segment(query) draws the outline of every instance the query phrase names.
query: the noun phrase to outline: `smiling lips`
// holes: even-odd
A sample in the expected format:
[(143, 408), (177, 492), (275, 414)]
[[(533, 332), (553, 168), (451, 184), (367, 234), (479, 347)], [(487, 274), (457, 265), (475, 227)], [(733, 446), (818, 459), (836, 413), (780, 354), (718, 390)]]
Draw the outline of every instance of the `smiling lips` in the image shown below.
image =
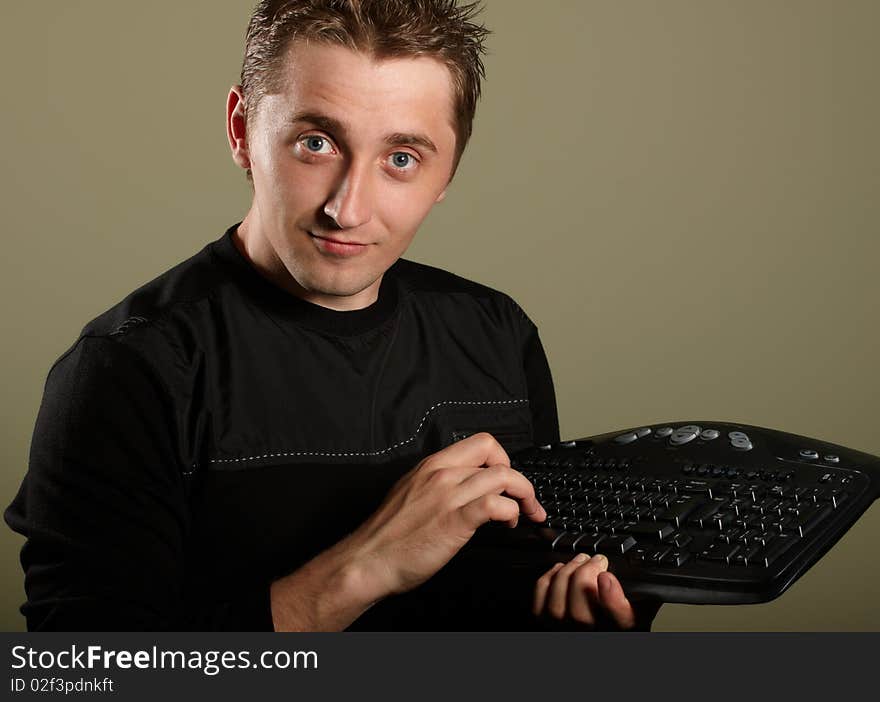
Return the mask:
[(312, 239), (320, 250), (328, 254), (339, 257), (348, 257), (355, 256), (364, 252), (368, 249), (368, 244), (344, 241), (337, 239), (319, 236), (311, 232), (308, 232)]

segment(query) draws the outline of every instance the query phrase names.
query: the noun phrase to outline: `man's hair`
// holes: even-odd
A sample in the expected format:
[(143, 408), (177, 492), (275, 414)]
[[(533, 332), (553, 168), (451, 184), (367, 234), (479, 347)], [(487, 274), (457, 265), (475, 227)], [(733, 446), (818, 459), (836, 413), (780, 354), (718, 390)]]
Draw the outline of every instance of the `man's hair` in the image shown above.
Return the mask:
[[(482, 42), (490, 31), (472, 21), (481, 8), (478, 1), (458, 6), (455, 0), (261, 0), (255, 9), (248, 26), (241, 79), (245, 110), (248, 116), (256, 115), (257, 106), (265, 95), (276, 94), (282, 91), (282, 70), (287, 50), (294, 39), (341, 46), (382, 59), (406, 57), (432, 57), (446, 65), (452, 78), (456, 145), (452, 175), (471, 135), (473, 120), (485, 73), (481, 56), (486, 52)], [(248, 180), (253, 184), (251, 171), (247, 170)]]

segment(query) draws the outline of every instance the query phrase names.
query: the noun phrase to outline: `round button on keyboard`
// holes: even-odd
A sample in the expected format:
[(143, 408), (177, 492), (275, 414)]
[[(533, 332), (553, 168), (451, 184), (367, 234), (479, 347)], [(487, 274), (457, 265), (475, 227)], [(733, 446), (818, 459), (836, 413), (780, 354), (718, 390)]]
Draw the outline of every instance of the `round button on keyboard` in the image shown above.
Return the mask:
[(669, 441), (673, 445), (682, 445), (694, 440), (697, 436), (697, 434), (693, 432), (686, 432), (679, 430), (672, 434)]
[(753, 447), (748, 437), (742, 438), (738, 437), (736, 438), (731, 438), (731, 445), (734, 449), (746, 451), (751, 450)]

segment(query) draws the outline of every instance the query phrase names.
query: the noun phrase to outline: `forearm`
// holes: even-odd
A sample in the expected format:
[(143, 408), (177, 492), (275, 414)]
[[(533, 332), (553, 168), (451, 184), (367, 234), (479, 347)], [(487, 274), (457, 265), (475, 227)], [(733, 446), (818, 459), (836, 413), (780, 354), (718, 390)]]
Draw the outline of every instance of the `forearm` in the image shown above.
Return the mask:
[(271, 610), (274, 631), (340, 631), (345, 629), (375, 603), (387, 594), (378, 587), (375, 578), (371, 577), (365, 559), (361, 556), (349, 537), (319, 555), (292, 573), (273, 582), (270, 588)]

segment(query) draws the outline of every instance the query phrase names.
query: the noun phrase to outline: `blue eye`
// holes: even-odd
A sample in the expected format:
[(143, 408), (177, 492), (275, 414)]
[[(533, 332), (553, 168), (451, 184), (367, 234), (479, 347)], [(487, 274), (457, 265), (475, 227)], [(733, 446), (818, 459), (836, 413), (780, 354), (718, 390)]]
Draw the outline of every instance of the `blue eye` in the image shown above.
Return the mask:
[(329, 153), (328, 149), (330, 145), (328, 140), (322, 136), (314, 135), (303, 137), (302, 143), (305, 145), (306, 149), (313, 153)]
[(411, 154), (404, 152), (395, 152), (391, 157), (392, 165), (396, 168), (403, 170), (415, 164), (416, 160)]

